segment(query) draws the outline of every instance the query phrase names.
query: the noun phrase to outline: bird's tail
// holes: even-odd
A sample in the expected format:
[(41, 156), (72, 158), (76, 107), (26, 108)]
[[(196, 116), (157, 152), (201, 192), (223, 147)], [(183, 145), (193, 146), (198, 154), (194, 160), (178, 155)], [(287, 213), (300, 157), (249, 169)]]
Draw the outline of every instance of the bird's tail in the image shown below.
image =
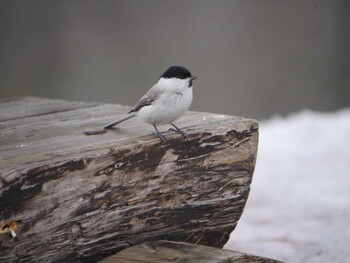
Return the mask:
[(127, 115), (122, 118), (118, 120), (108, 124), (109, 125), (104, 126), (103, 129), (110, 129), (115, 126), (127, 120), (136, 116), (135, 114), (129, 114)]

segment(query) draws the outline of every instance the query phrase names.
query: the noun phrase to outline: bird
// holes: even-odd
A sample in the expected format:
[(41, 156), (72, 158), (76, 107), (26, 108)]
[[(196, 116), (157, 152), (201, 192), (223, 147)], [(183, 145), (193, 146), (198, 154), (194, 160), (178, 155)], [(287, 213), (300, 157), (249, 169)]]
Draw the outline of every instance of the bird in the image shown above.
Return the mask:
[(190, 71), (184, 67), (175, 65), (176, 66), (170, 66), (158, 79), (157, 83), (151, 87), (147, 93), (140, 99), (124, 117), (106, 125), (102, 129), (110, 129), (119, 124), (136, 116), (144, 122), (152, 125), (155, 130), (155, 135), (161, 139), (162, 142), (166, 140), (165, 136), (160, 133), (157, 127), (159, 125), (170, 124), (174, 127), (168, 130), (181, 134), (184, 138), (188, 138), (188, 134), (175, 125), (174, 122), (184, 115), (188, 110), (192, 102), (193, 96), (192, 88), (193, 86), (193, 81), (198, 78), (192, 75)]

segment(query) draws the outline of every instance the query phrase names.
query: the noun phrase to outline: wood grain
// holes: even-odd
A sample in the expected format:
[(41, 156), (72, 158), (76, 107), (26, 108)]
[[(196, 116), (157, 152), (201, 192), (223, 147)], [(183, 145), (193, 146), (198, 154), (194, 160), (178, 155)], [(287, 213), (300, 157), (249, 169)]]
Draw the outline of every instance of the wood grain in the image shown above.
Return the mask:
[(128, 248), (116, 254), (99, 261), (99, 263), (169, 263), (173, 262), (190, 263), (280, 263), (282, 262), (270, 259), (242, 253), (221, 249), (214, 248), (206, 246), (190, 244), (189, 243), (168, 241), (151, 241)]
[[(0, 235), (0, 262), (93, 262), (128, 247), (150, 240), (164, 239), (190, 242), (219, 247), (223, 246), (239, 220), (248, 196), (256, 159), (258, 136), (258, 126), (256, 121), (239, 117), (206, 113), (190, 112), (176, 123), (191, 135), (187, 141), (179, 135), (171, 132), (164, 132), (167, 139), (164, 143), (150, 133), (154, 132), (151, 126), (131, 120), (122, 124), (116, 129), (97, 135), (86, 136), (82, 132), (97, 129), (128, 111), (126, 106), (62, 101), (34, 98), (21, 98), (0, 103), (1, 114), (0, 129), (0, 207), (1, 223), (11, 220), (23, 222), (14, 242), (9, 235)], [(170, 127), (159, 127), (164, 131)]]

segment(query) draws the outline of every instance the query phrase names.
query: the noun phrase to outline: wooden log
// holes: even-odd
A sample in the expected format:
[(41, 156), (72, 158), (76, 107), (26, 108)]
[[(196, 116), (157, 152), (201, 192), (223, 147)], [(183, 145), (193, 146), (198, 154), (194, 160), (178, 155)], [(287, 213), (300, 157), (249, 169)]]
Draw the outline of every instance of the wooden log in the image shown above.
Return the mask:
[(271, 259), (256, 256), (232, 251), (205, 246), (186, 243), (182, 242), (164, 241), (151, 241), (122, 250), (114, 255), (107, 257), (98, 263), (167, 263), (171, 262), (194, 263), (275, 263), (282, 262)]
[(190, 134), (188, 141), (173, 132), (165, 132), (167, 140), (163, 143), (150, 133), (154, 132), (151, 126), (131, 120), (106, 133), (88, 136), (84, 135), (84, 131), (95, 130), (128, 111), (129, 107), (93, 103), (73, 102), (35, 98), (21, 98), (0, 102), (0, 205), (1, 227), (9, 226), (13, 222), (22, 222), (15, 232), (17, 236), (13, 242), (7, 227), (0, 236), (0, 262), (92, 262), (126, 248), (146, 241), (162, 239), (182, 241), (221, 247), (225, 244), (240, 217), (247, 199), (255, 163), (258, 138), (258, 126), (255, 120), (216, 114), (189, 112), (176, 123)]

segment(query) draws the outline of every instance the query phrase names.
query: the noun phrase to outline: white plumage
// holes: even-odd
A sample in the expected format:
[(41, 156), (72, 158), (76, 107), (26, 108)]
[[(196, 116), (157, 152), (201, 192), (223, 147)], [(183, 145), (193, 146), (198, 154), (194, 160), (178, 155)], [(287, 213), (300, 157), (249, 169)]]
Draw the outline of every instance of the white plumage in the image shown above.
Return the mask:
[(154, 125), (169, 124), (177, 120), (187, 112), (191, 104), (193, 96), (192, 91), (192, 87), (189, 87), (189, 79), (184, 80), (175, 78), (169, 79), (161, 78), (151, 89), (157, 90), (160, 93), (157, 99), (153, 101), (151, 105), (148, 105), (141, 108), (136, 115), (143, 121), (150, 124)]
[(192, 82), (197, 77), (192, 76), (190, 72), (185, 68), (178, 66), (172, 66), (163, 73), (156, 84), (150, 89), (130, 111), (127, 115), (120, 119), (105, 126), (104, 129), (109, 129), (118, 124), (131, 118), (136, 116), (144, 122), (153, 125), (156, 131), (155, 135), (159, 137), (164, 141), (165, 137), (159, 132), (156, 126), (164, 124), (171, 124), (174, 128), (169, 129), (181, 134), (187, 138), (188, 134), (179, 129), (173, 122), (177, 120), (187, 112), (191, 104), (193, 96), (192, 89)]

